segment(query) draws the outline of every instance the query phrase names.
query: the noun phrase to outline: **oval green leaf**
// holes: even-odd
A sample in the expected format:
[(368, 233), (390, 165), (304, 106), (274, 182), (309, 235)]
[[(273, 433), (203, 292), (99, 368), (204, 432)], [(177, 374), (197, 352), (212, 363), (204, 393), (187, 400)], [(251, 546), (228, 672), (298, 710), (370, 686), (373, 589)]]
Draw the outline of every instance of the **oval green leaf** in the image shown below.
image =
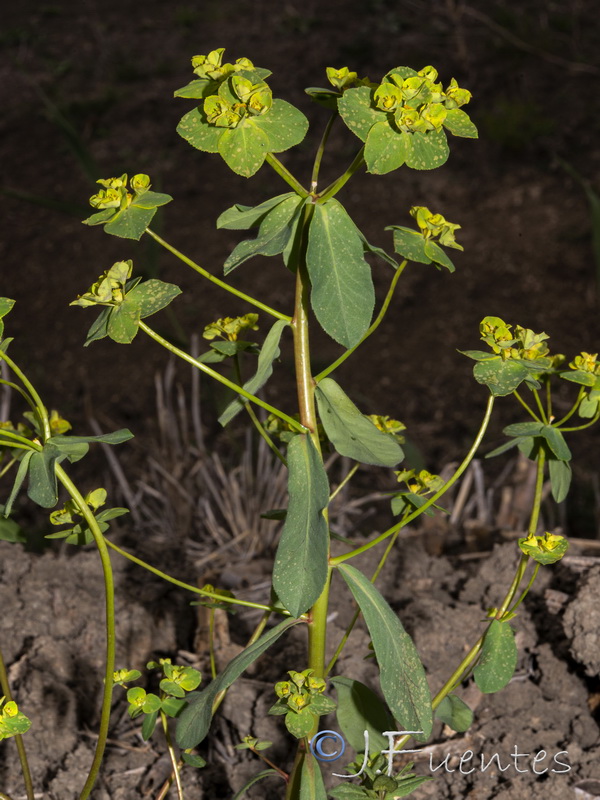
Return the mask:
[(338, 109), (343, 120), (350, 130), (364, 142), (366, 142), (369, 131), (374, 124), (383, 120), (387, 119), (387, 114), (371, 106), (372, 90), (367, 87), (358, 87), (345, 91), (338, 102)]
[(394, 438), (378, 429), (370, 419), (363, 415), (337, 383), (332, 378), (324, 378), (317, 386), (315, 391), (320, 417), (326, 433), (336, 450), (341, 454), (361, 463), (390, 467), (396, 466), (404, 457), (403, 450)]
[(317, 204), (310, 224), (306, 260), (312, 287), (311, 294), (311, 305), (319, 323), (332, 338), (347, 348), (351, 348), (358, 343), (369, 327), (373, 312), (375, 297), (370, 265), (364, 259), (362, 240), (356, 227), (344, 208), (337, 200), (333, 199), (323, 204)]
[(448, 694), (440, 703), (435, 711), (435, 716), (455, 731), (458, 732), (465, 732), (471, 725), (473, 721), (473, 713), (467, 704), (454, 694)]
[(338, 568), (355, 599), (364, 617), (373, 645), (380, 670), (380, 681), (383, 694), (392, 713), (405, 730), (422, 731), (426, 738), (430, 735), (433, 723), (431, 698), (425, 672), (414, 644), (398, 618), (384, 598), (368, 579), (354, 567), (341, 563)]
[(326, 583), (328, 568), (328, 527), (323, 512), (329, 500), (329, 484), (323, 464), (310, 436), (303, 434), (292, 437), (289, 445), (287, 458), (289, 473), (288, 487), (289, 503), (286, 517), (276, 555), (273, 571), (273, 587), (284, 607), (295, 617), (300, 616), (318, 599)]
[(425, 170), (434, 169), (441, 166), (447, 161), (449, 154), (449, 149), (446, 136), (443, 130), (439, 131), (433, 131), (426, 133), (416, 132), (411, 134), (411, 146), (406, 158), (406, 165), (414, 169)]
[(388, 747), (388, 740), (382, 735), (383, 731), (394, 730), (395, 721), (378, 696), (369, 688), (359, 681), (339, 676), (333, 678), (332, 682), (336, 690), (338, 699), (336, 717), (341, 730), (346, 740), (358, 754), (365, 751), (365, 737), (364, 732), (368, 731), (369, 753), (379, 752)]
[(486, 633), (483, 643), (480, 660), (473, 672), (475, 681), (479, 689), (484, 693), (494, 693), (505, 687), (513, 676), (517, 662), (517, 650), (514, 637), (514, 632), (508, 623), (493, 619)]
[(267, 113), (254, 117), (251, 121), (267, 135), (269, 142), (269, 152), (276, 153), (282, 152), (300, 143), (304, 138), (308, 129), (308, 120), (302, 112), (286, 101), (275, 99), (271, 108)]
[(233, 172), (248, 178), (255, 174), (263, 164), (269, 149), (269, 138), (253, 121), (245, 119), (235, 128), (229, 128), (224, 131), (218, 142), (218, 151)]
[(184, 115), (177, 128), (177, 133), (190, 144), (197, 149), (204, 152), (215, 153), (219, 151), (218, 145), (224, 129), (209, 124), (203, 112), (200, 108), (196, 108)]
[(368, 171), (374, 174), (386, 174), (398, 168), (404, 164), (410, 147), (409, 135), (399, 132), (396, 128), (392, 127), (386, 118), (372, 125), (367, 136), (364, 155)]

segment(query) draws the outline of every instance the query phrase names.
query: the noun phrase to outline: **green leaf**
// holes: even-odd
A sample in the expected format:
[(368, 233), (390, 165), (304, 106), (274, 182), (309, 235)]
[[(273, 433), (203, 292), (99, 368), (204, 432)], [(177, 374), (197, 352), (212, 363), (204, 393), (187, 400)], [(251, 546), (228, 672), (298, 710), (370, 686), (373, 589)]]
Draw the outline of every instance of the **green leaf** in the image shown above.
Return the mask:
[(184, 115), (177, 128), (177, 133), (195, 148), (201, 151), (211, 153), (215, 153), (219, 152), (219, 140), (223, 133), (223, 128), (219, 128), (209, 124), (204, 113), (202, 108), (198, 107)]
[(169, 716), (174, 718), (178, 716), (187, 705), (186, 701), (178, 697), (165, 697), (162, 701), (162, 710)]
[(532, 421), (533, 422), (517, 423), (506, 426), (503, 430), (503, 433), (508, 436), (515, 437), (520, 437), (539, 436), (541, 433), (544, 427), (543, 423)]
[(291, 735), (298, 739), (306, 737), (310, 732), (316, 721), (316, 717), (307, 706), (299, 711), (287, 711), (285, 718), (285, 724), (287, 729)]
[(212, 706), (215, 698), (219, 692), (231, 686), (233, 682), (289, 628), (293, 625), (297, 624), (297, 620), (286, 619), (270, 630), (230, 661), (224, 671), (201, 692), (195, 692), (188, 695), (190, 702), (178, 720), (176, 736), (178, 745), (184, 749), (193, 748), (203, 740), (208, 732), (212, 716)]
[(512, 360), (503, 361), (499, 356), (485, 361), (481, 361), (476, 364), (473, 371), (476, 381), (487, 386), (493, 396), (505, 396), (510, 394), (530, 375), (526, 368)]
[(425, 253), (425, 239), (421, 234), (413, 230), (400, 226), (389, 226), (384, 229), (393, 231), (394, 250), (402, 256), (410, 261), (427, 264), (431, 263), (431, 258)]
[(137, 196), (136, 196), (132, 204), (132, 207), (146, 209), (154, 209), (164, 205), (172, 201), (173, 197), (165, 193), (160, 193), (149, 190), (147, 190)]
[[(273, 363), (280, 355), (279, 344), (283, 330), (290, 324), (285, 320), (277, 320), (272, 327), (265, 339), (258, 358), (256, 374), (244, 384), (243, 388), (254, 396), (271, 376), (273, 371)], [(243, 409), (244, 405), (248, 401), (241, 397), (236, 397), (219, 416), (219, 423), (224, 426), (234, 418), (236, 414)]]
[(303, 199), (293, 193), (284, 197), (282, 201), (267, 212), (262, 218), (256, 239), (242, 241), (234, 249), (225, 262), (224, 267), (224, 274), (228, 274), (246, 260), (257, 255), (273, 256), (282, 252), (286, 246), (291, 235), (292, 230), (290, 222), (303, 203)]
[(93, 226), (107, 223), (111, 219), (115, 216), (115, 208), (108, 208), (100, 211), (92, 215), (84, 220), (82, 220), (82, 224), (85, 224), (89, 226)]
[(27, 541), (25, 534), (21, 527), (13, 520), (3, 516), (4, 510), (4, 506), (0, 505), (0, 541), (15, 542), (23, 543)]
[(478, 133), (477, 129), (466, 112), (459, 108), (448, 110), (443, 125), (447, 129), (455, 136), (470, 138), (478, 138)]
[(62, 460), (65, 456), (48, 440), (41, 452), (37, 451), (33, 453), (29, 465), (29, 478), (28, 495), (31, 500), (44, 508), (50, 508), (57, 504), (58, 499), (57, 480), (54, 467), (56, 462)]
[(252, 121), (246, 118), (235, 128), (226, 128), (218, 141), (218, 150), (222, 157), (233, 172), (248, 178), (255, 174), (261, 167), (269, 151), (269, 137)]
[(360, 230), (359, 233), (363, 246), (363, 250), (365, 254), (370, 254), (378, 257), (390, 265), (391, 265), (395, 271), (399, 265), (396, 259), (390, 256), (384, 249), (369, 243)]
[(299, 800), (327, 800), (327, 793), (324, 786), (320, 765), (311, 752), (304, 753), (300, 775), (300, 783)]
[(277, 771), (273, 769), (267, 769), (257, 774), (247, 781), (245, 785), (236, 793), (232, 800), (244, 800), (247, 790), (251, 788), (256, 783), (265, 778), (278, 775)]
[(237, 204), (224, 211), (219, 217), (216, 224), (217, 229), (246, 230), (257, 226), (271, 209), (287, 199), (295, 196), (295, 193), (289, 192), (272, 198), (254, 207)]
[(368, 790), (359, 785), (348, 783), (343, 783), (329, 790), (329, 795), (336, 800), (367, 800), (369, 797)]
[(565, 462), (571, 460), (572, 455), (561, 431), (550, 425), (543, 425), (542, 427), (541, 434), (547, 442), (549, 447), (558, 459)]
[(181, 290), (178, 286), (155, 279), (150, 279), (134, 287), (127, 295), (127, 300), (133, 301), (140, 309), (140, 316), (143, 318), (151, 315), (166, 307), (174, 298), (181, 294)]
[(337, 692), (338, 702), (336, 715), (339, 726), (346, 740), (357, 753), (365, 752), (365, 730), (369, 735), (369, 752), (379, 752), (388, 747), (388, 740), (382, 735), (383, 731), (394, 730), (395, 723), (391, 715), (379, 698), (373, 691), (359, 681), (339, 676), (333, 678), (332, 682)]
[(471, 725), (473, 721), (473, 713), (469, 706), (457, 696), (453, 694), (448, 694), (441, 702), (435, 711), (435, 716), (455, 731), (458, 732), (465, 732)]
[(514, 637), (514, 632), (508, 623), (492, 620), (484, 639), (480, 659), (473, 672), (475, 681), (479, 689), (484, 693), (494, 693), (504, 688), (512, 678), (516, 667), (517, 659), (517, 650)]
[(151, 737), (154, 731), (158, 717), (159, 712), (157, 709), (156, 711), (150, 712), (144, 715), (144, 719), (142, 725), (142, 729), (141, 731), (143, 740), (148, 741)]
[(423, 731), (425, 738), (431, 734), (433, 719), (430, 694), (425, 673), (415, 646), (396, 615), (380, 593), (366, 577), (352, 566), (342, 563), (338, 568), (354, 597), (364, 617), (373, 645), (380, 670), (380, 682), (384, 697), (393, 715), (406, 730)]
[(396, 440), (390, 435), (378, 429), (370, 419), (363, 415), (337, 383), (332, 378), (324, 378), (317, 386), (315, 391), (320, 417), (326, 433), (336, 450), (341, 454), (361, 463), (390, 467), (396, 466), (404, 457), (402, 449)]
[(317, 599), (323, 590), (327, 578), (328, 566), (328, 527), (323, 512), (329, 501), (329, 486), (323, 463), (309, 435), (302, 434), (293, 437), (289, 444), (287, 458), (289, 473), (288, 485), (289, 501), (286, 518), (281, 534), (273, 569), (273, 587), (279, 599), (292, 616), (297, 617), (304, 613)]
[(300, 143), (305, 137), (308, 127), (308, 120), (302, 112), (287, 102), (279, 99), (275, 99), (271, 108), (267, 113), (257, 116), (252, 119), (253, 124), (260, 129), (267, 135), (269, 152), (276, 153), (282, 152)]
[(4, 507), (3, 511), (5, 518), (10, 515), (15, 499), (22, 486), (28, 471), (30, 461), (36, 451), (32, 450), (28, 450), (21, 459), (19, 465), (12, 489)]
[(598, 411), (600, 400), (591, 398), (586, 396), (587, 397), (583, 397), (578, 408), (578, 416), (583, 419), (592, 419)]
[(451, 260), (437, 243), (430, 240), (425, 240), (425, 253), (436, 266), (442, 266), (449, 270), (452, 273), (456, 270)]
[(8, 314), (16, 302), (10, 298), (0, 297), (0, 338), (1, 340), (4, 330), (4, 322), (2, 318)]
[(344, 208), (337, 200), (331, 199), (325, 203), (316, 205), (309, 229), (307, 255), (307, 266), (312, 286), (311, 305), (316, 316), (323, 329), (335, 340), (349, 349), (358, 343), (369, 327), (373, 312), (375, 298), (370, 265), (365, 261), (361, 237), (356, 227)]
[(567, 461), (555, 459), (549, 459), (548, 461), (552, 495), (557, 504), (563, 502), (568, 494), (572, 477), (572, 472), (570, 464)]
[(204, 768), (208, 763), (200, 756), (196, 754), (186, 753), (182, 753), (181, 756), (182, 760), (187, 764), (196, 768)]
[(387, 120), (387, 113), (371, 107), (372, 90), (367, 87), (358, 87), (345, 91), (338, 102), (338, 109), (343, 120), (350, 130), (364, 142), (366, 142), (368, 134), (373, 125), (383, 120)]
[(411, 146), (406, 158), (406, 165), (414, 169), (425, 170), (429, 170), (434, 169), (442, 165), (447, 161), (449, 154), (449, 149), (446, 136), (443, 130), (425, 133), (417, 132), (411, 134)]
[(434, 779), (430, 776), (422, 776), (412, 775), (404, 779), (401, 780), (396, 788), (393, 792), (386, 796), (386, 800), (405, 797), (413, 792), (423, 783)]
[(150, 223), (156, 212), (156, 208), (142, 208), (133, 205), (120, 212), (109, 222), (104, 227), (105, 232), (118, 237), (139, 240)]
[(84, 346), (88, 346), (92, 341), (99, 340), (108, 336), (108, 323), (112, 310), (112, 308), (107, 307), (102, 310), (88, 331)]
[(398, 168), (404, 164), (410, 148), (409, 134), (403, 133), (392, 127), (387, 119), (383, 119), (372, 126), (368, 132), (364, 155), (368, 171), (374, 174), (386, 174)]
[(128, 429), (119, 429), (110, 433), (88, 436), (55, 435), (51, 440), (56, 447), (62, 450), (67, 444), (90, 443), (98, 442), (113, 445), (121, 444), (135, 437)]
[(118, 343), (127, 344), (131, 343), (135, 337), (139, 329), (139, 322), (141, 318), (141, 310), (139, 305), (134, 299), (130, 300), (127, 298), (119, 305), (113, 308), (108, 320), (108, 333), (109, 337)]
[(568, 371), (559, 373), (559, 376), (563, 379), (582, 385), (591, 387), (594, 386), (597, 380), (596, 376), (588, 372), (581, 370), (570, 370)]

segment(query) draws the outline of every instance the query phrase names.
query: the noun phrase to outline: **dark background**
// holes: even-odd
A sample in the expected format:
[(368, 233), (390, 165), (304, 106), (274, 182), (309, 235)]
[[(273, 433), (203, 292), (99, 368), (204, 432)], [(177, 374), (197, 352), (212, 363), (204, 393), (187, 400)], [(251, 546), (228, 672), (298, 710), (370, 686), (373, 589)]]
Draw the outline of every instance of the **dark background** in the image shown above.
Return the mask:
[[(132, 257), (138, 271), (180, 284), (185, 293), (153, 324), (168, 336), (189, 336), (217, 317), (250, 310), (144, 239), (139, 245), (81, 225), (96, 178), (146, 171), (156, 188), (174, 196), (156, 224), (166, 239), (216, 274), (239, 237), (235, 232), (214, 230), (216, 216), (235, 202), (252, 205), (286, 189), (266, 165), (250, 182), (231, 173), (219, 157), (196, 152), (175, 133), (176, 124), (192, 103), (171, 96), (192, 78), (190, 57), (225, 45), (227, 61), (244, 56), (271, 70), (274, 94), (299, 106), (312, 122), (306, 141), (281, 159), (305, 183), (327, 115), (302, 92), (305, 86), (326, 85), (325, 66), (347, 66), (377, 81), (390, 67), (435, 65), (445, 86), (453, 76), (474, 94), (468, 110), (481, 133), (478, 141), (450, 138), (451, 156), (445, 167), (429, 173), (404, 169), (383, 177), (359, 175), (338, 195), (370, 240), (391, 249), (390, 224), (410, 225), (409, 207), (424, 204), (462, 226), (454, 276), (420, 264), (409, 267), (380, 331), (335, 375), (363, 410), (396, 416), (408, 425), (410, 438), (434, 471), (463, 454), (480, 422), (488, 391), (474, 383), (471, 363), (456, 350), (478, 347), (478, 323), (487, 313), (549, 334), (553, 353), (599, 350), (599, 264), (594, 261), (590, 209), (584, 190), (557, 159), (565, 160), (598, 191), (600, 117), (598, 110), (600, 33), (595, 2), (379, 2), (241, 2), (166, 3), (106, 2), (17, 3), (3, 8), (0, 35), (0, 161), (0, 293), (18, 300), (6, 329), (15, 339), (10, 352), (28, 372), (47, 401), (87, 432), (86, 414), (103, 412), (116, 426), (127, 425), (140, 436), (153, 426), (154, 373), (165, 364), (165, 355), (141, 335), (128, 347), (104, 340), (84, 350), (81, 345), (94, 315), (67, 305), (115, 261)], [(294, 285), (277, 259), (254, 259), (232, 275), (233, 284), (289, 311)], [(339, 122), (322, 168), (324, 186), (351, 162), (359, 143)], [(598, 434), (587, 434), (572, 440), (589, 500), (598, 473)], [(291, 352), (285, 349), (267, 398), (294, 412)], [(502, 400), (489, 446), (502, 442), (501, 424), (521, 418), (512, 399)], [(340, 354), (336, 344), (315, 331), (313, 345), (317, 369)], [(374, 274), (380, 301), (391, 276), (387, 267), (377, 263)], [(565, 385), (558, 411), (568, 407), (573, 388)], [(204, 411), (209, 427), (214, 416), (211, 398)]]

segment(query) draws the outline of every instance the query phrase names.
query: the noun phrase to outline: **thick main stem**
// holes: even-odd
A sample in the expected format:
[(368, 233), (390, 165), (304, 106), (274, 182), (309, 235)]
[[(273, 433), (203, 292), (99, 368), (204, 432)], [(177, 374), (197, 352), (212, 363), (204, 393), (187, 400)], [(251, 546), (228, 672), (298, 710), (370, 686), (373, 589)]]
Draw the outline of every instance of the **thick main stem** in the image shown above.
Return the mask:
[[(309, 205), (305, 212), (302, 244), (297, 266), (295, 304), (292, 326), (294, 337), (294, 353), (300, 421), (303, 426), (308, 429), (316, 448), (320, 452), (314, 392), (315, 384), (311, 371), (309, 337), (308, 297), (309, 281), (306, 269), (306, 233), (312, 210)], [(330, 571), (324, 589), (309, 613), (308, 638), (308, 668), (312, 670), (315, 677), (323, 677), (325, 670), (325, 655), (327, 611), (329, 599)]]

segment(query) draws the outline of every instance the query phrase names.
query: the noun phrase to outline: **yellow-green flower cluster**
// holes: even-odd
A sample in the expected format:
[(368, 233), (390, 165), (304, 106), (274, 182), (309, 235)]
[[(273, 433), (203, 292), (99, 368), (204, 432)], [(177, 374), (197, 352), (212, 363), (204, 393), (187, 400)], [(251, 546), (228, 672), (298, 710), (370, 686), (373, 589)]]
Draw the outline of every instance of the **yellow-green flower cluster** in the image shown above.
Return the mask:
[(467, 104), (471, 98), (471, 93), (459, 87), (455, 79), (452, 79), (445, 91), (440, 83), (436, 83), (438, 75), (437, 70), (431, 66), (426, 66), (416, 74), (404, 79), (401, 74), (393, 72), (386, 76), (374, 93), (374, 101), (377, 108), (393, 115), (395, 123), (402, 132), (417, 132), (440, 131), (446, 118), (448, 111)]
[(372, 414), (367, 416), (378, 429), (384, 433), (391, 434), (400, 444), (404, 443), (405, 439), (400, 432), (406, 430), (406, 426), (401, 422), (386, 416)]
[(592, 354), (585, 352), (583, 352), (574, 358), (572, 362), (569, 363), (569, 367), (574, 370), (579, 370), (595, 376), (600, 376), (600, 361), (598, 361), (598, 353)]
[(96, 182), (104, 187), (91, 197), (89, 201), (90, 205), (96, 209), (101, 210), (113, 208), (121, 210), (128, 207), (138, 197), (150, 189), (150, 179), (148, 175), (144, 174), (137, 174), (132, 177), (129, 183), (131, 191), (127, 188), (128, 178), (127, 174), (124, 174), (118, 178), (100, 179)]
[(519, 547), (523, 553), (530, 556), (537, 562), (543, 565), (546, 565), (554, 563), (563, 557), (568, 548), (568, 542), (563, 536), (547, 532), (542, 536), (536, 536), (530, 533), (527, 538), (522, 538), (518, 540)]
[(417, 206), (413, 206), (410, 210), (410, 214), (416, 221), (424, 238), (429, 239), (438, 238), (441, 245), (456, 249), (463, 250), (464, 248), (455, 241), (455, 231), (462, 227), (459, 225), (448, 222), (441, 214), (433, 214), (427, 207)]
[(437, 491), (442, 487), (444, 482), (442, 478), (425, 470), (418, 471), (413, 469), (405, 470), (395, 471), (396, 476), (399, 483), (404, 482), (412, 493), (419, 495)]
[[(544, 360), (550, 363), (549, 350), (546, 340), (550, 337), (544, 333), (536, 333), (519, 325), (511, 332), (512, 325), (506, 323), (499, 317), (489, 316), (484, 318), (480, 324), (481, 339), (490, 346), (493, 352), (505, 359), (521, 359), (529, 361)], [(544, 369), (548, 365), (544, 364)]]
[(132, 273), (133, 265), (131, 260), (115, 262), (111, 268), (103, 273), (87, 292), (79, 296), (70, 304), (85, 307), (93, 305), (119, 305), (125, 300), (126, 284)]
[(237, 341), (241, 333), (246, 330), (258, 330), (257, 320), (259, 315), (255, 313), (250, 313), (243, 316), (232, 318), (228, 317), (219, 319), (205, 326), (203, 334), (203, 338), (210, 340), (217, 338), (221, 338), (233, 342)]

